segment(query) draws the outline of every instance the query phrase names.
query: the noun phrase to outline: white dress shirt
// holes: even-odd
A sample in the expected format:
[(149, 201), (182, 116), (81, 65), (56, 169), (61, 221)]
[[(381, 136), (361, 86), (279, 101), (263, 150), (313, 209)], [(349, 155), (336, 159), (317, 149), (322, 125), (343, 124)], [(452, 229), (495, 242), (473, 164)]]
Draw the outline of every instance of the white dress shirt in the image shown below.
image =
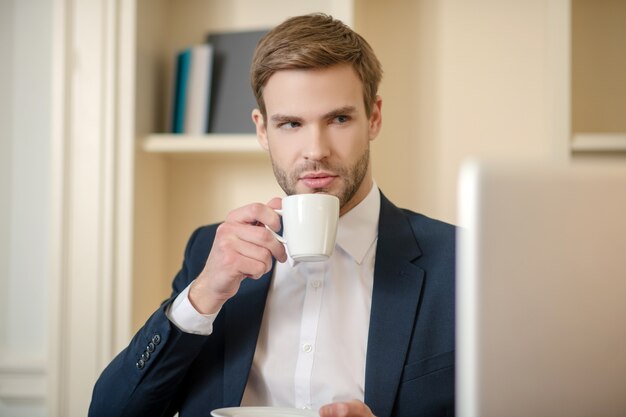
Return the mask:
[[(373, 282), (373, 273), (378, 230), (378, 219), (380, 208), (380, 195), (375, 184), (364, 200), (339, 219), (336, 246), (330, 259), (323, 262), (295, 262), (290, 256), (286, 263), (276, 263), (251, 370), (242, 401), (243, 406), (280, 406), (319, 409), (322, 405), (333, 402), (364, 398), (365, 364)], [(183, 331), (199, 334), (211, 334), (215, 315), (202, 315), (188, 302), (188, 288), (177, 297), (168, 312), (169, 319)]]

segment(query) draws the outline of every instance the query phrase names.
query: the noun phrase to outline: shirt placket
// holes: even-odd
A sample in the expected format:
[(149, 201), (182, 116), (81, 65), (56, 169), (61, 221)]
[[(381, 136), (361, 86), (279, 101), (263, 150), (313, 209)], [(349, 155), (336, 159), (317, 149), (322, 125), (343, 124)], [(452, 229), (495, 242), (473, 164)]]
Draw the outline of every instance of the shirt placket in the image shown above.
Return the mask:
[(302, 271), (307, 282), (303, 307), (297, 358), (294, 377), (295, 399), (295, 404), (297, 408), (310, 409), (312, 402), (311, 389), (312, 385), (311, 381), (314, 362), (316, 354), (316, 344), (320, 314), (322, 302), (325, 275), (327, 268), (327, 262), (310, 263), (302, 264)]

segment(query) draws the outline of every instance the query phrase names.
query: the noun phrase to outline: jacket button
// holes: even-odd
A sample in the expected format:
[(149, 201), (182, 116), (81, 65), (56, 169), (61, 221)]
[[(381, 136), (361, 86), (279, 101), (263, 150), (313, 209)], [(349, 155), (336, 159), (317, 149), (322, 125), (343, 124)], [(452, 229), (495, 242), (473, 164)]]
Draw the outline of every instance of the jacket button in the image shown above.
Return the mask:
[(154, 345), (158, 345), (159, 344), (161, 340), (161, 336), (159, 334), (155, 334), (151, 340)]
[(151, 342), (147, 345), (146, 350), (146, 351), (150, 353), (154, 352), (155, 348), (155, 344), (152, 342)]
[(136, 367), (141, 370), (142, 369), (143, 369), (145, 365), (145, 361), (141, 359), (140, 358), (136, 364)]
[(144, 352), (141, 356), (141, 360), (144, 360), (142, 361), (147, 362), (150, 358), (150, 353), (146, 351), (147, 352)]

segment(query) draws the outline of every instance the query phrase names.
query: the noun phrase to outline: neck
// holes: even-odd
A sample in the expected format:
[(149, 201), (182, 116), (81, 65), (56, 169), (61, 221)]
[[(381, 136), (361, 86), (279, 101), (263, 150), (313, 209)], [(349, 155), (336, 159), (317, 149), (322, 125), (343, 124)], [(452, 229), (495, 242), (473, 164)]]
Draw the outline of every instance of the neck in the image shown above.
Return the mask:
[(357, 206), (368, 194), (371, 190), (373, 183), (372, 177), (370, 175), (366, 175), (362, 182), (357, 191), (349, 201), (340, 208), (340, 216), (341, 216), (348, 212), (353, 208)]

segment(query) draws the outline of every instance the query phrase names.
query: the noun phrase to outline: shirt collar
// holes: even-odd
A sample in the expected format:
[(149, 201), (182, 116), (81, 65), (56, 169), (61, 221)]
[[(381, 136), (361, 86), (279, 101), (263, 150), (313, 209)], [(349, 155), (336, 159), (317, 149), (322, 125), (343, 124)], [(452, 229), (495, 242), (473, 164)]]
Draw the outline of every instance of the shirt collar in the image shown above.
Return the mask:
[(355, 260), (358, 264), (362, 263), (367, 252), (377, 237), (378, 231), (378, 223), (380, 208), (380, 194), (377, 186), (374, 182), (373, 185), (367, 196), (356, 206), (339, 218), (336, 243)]

